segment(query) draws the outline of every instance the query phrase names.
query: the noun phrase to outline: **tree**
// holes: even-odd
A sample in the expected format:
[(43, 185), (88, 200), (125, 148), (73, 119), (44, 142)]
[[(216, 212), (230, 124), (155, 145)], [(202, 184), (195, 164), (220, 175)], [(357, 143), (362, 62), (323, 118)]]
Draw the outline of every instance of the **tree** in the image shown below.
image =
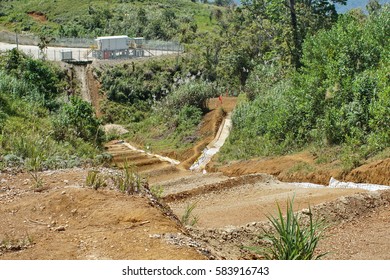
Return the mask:
[(379, 0), (370, 0), (368, 4), (367, 3), (366, 8), (369, 13), (370, 14), (374, 13), (381, 9), (381, 6), (379, 2), (377, 1)]
[(335, 7), (335, 3), (346, 4), (346, 0), (336, 0), (332, 1), (326, 0), (242, 0), (243, 7), (248, 10), (252, 17), (258, 24), (263, 25), (265, 20), (270, 21), (274, 24), (278, 25), (282, 28), (285, 39), (284, 39), (291, 57), (291, 62), (297, 69), (301, 66), (300, 61), (302, 50), (302, 44), (307, 34), (311, 34), (322, 28), (328, 28), (337, 20), (337, 13)]
[(45, 51), (48, 47), (49, 43), (55, 39), (48, 36), (42, 35), (39, 37), (40, 41), (38, 44), (39, 49), (42, 56), (42, 59), (45, 59)]

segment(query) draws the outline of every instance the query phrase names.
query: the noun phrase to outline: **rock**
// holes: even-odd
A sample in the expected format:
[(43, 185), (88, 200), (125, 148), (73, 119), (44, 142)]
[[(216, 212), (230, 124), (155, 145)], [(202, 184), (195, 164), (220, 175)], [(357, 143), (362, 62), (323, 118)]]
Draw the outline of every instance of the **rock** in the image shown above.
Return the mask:
[(54, 231), (60, 232), (61, 231), (65, 231), (66, 229), (66, 227), (64, 226), (60, 226), (56, 228), (54, 228)]

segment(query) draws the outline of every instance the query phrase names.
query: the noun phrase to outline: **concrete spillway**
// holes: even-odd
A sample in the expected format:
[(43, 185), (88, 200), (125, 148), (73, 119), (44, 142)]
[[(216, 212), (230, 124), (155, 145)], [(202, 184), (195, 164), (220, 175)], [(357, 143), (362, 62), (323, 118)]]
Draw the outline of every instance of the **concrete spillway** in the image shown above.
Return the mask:
[(190, 168), (191, 171), (200, 171), (205, 170), (206, 166), (210, 161), (215, 154), (219, 152), (220, 148), (222, 147), (230, 133), (232, 126), (231, 113), (229, 113), (224, 120), (221, 125), (216, 136), (202, 152), (200, 156), (193, 164)]

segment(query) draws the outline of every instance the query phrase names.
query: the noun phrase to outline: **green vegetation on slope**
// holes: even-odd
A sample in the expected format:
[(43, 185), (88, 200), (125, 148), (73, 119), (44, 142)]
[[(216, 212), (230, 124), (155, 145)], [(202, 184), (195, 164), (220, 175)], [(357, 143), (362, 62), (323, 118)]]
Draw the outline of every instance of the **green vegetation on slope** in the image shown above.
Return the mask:
[(140, 36), (153, 39), (173, 39), (185, 41), (198, 29), (209, 30), (214, 23), (210, 15), (216, 7), (192, 2), (188, 0), (150, 1), (131, 1), (119, 0), (115, 1), (85, 0), (58, 0), (54, 2), (49, 0), (16, 1), (0, 2), (0, 25), (10, 31), (29, 32), (48, 36), (67, 37), (82, 37), (93, 38), (99, 36), (119, 35)]
[(363, 160), (381, 151), (390, 145), (390, 111), (389, 55), (390, 51), (389, 6), (367, 17), (360, 15), (345, 15), (329, 30), (323, 30), (305, 40), (303, 47), (302, 66), (299, 70), (280, 71), (275, 65), (259, 66), (251, 73), (247, 86), (254, 100), (242, 103), (233, 116), (234, 129), (227, 146), (223, 148), (224, 159), (241, 158), (263, 155), (281, 154), (310, 145), (316, 145), (319, 151), (324, 147), (337, 145), (342, 146), (341, 158), (346, 169), (355, 168)]
[[(125, 30), (127, 35), (166, 39), (175, 38), (189, 44), (186, 55), (108, 66), (96, 71), (108, 99), (102, 104), (103, 122), (124, 124), (129, 131), (128, 136), (133, 142), (157, 151), (182, 151), (196, 141), (196, 128), (205, 112), (205, 99), (227, 92), (245, 97), (233, 115), (233, 131), (222, 152), (221, 161), (287, 153), (310, 147), (319, 155), (323, 149), (340, 151), (337, 156), (347, 169), (357, 166), (364, 160), (385, 150), (390, 144), (389, 127), (389, 37), (388, 6), (370, 10), (370, 16), (354, 11), (350, 14), (338, 16), (334, 9), (333, 1), (286, 1), (290, 6), (281, 5), (282, 1), (272, 0), (244, 1), (241, 7), (212, 7), (184, 1), (159, 2), (153, 1), (117, 1), (108, 6), (99, 1), (81, 2), (77, 12), (65, 12), (65, 1), (59, 1), (58, 7), (51, 7), (47, 1), (41, 1), (48, 21), (38, 24), (36, 18), (40, 10), (34, 8), (37, 2), (30, 0), (28, 9), (25, 1), (14, 1), (3, 3), (3, 7), (11, 3), (15, 8), (5, 8), (1, 18), (2, 23), (10, 28), (21, 27), (25, 24), (24, 20), (33, 20), (36, 33), (44, 26), (49, 34), (68, 35), (75, 26), (75, 36), (91, 36), (115, 34)], [(31, 98), (44, 114), (40, 121), (46, 120), (49, 126), (43, 131), (53, 131), (49, 138), (58, 143), (72, 143), (98, 146), (104, 138), (99, 131), (92, 130), (99, 124), (91, 117), (88, 125), (78, 126), (77, 118), (85, 113), (90, 116), (92, 111), (75, 99), (70, 102), (72, 108), (64, 107), (58, 99), (62, 79), (42, 67), (33, 72), (42, 62), (32, 61), (5, 71), (4, 82), (19, 77), (18, 88), (31, 87), (30, 93), (21, 96), (19, 103)], [(0, 116), (3, 125), (14, 116), (12, 103), (5, 94), (0, 100), (4, 107)], [(23, 9), (22, 20), (10, 22), (10, 15)], [(203, 22), (205, 29), (200, 30), (198, 22)], [(35, 19), (26, 13), (34, 10)], [(8, 88), (2, 92), (16, 92)]]
[(196, 140), (195, 130), (206, 110), (206, 100), (210, 97), (215, 96), (215, 87), (213, 83), (202, 80), (199, 70), (187, 64), (185, 57), (180, 58), (170, 57), (134, 62), (130, 65), (116, 66), (108, 66), (99, 73), (103, 90), (107, 93), (108, 100), (103, 103), (102, 110), (104, 114), (103, 121), (107, 123), (122, 123), (129, 131), (128, 136), (132, 142), (160, 152), (178, 151), (187, 147)]
[(58, 68), (47, 62), (30, 58), (14, 49), (0, 55), (0, 168), (13, 167), (28, 167), (29, 164), (38, 162), (39, 166), (34, 165), (34, 170), (53, 168), (61, 168), (75, 166), (88, 162), (100, 162), (104, 161), (104, 155), (100, 155), (104, 135), (100, 128), (100, 124), (95, 117), (91, 105), (77, 98), (72, 98), (68, 103), (64, 101), (63, 89), (65, 84), (64, 73)]

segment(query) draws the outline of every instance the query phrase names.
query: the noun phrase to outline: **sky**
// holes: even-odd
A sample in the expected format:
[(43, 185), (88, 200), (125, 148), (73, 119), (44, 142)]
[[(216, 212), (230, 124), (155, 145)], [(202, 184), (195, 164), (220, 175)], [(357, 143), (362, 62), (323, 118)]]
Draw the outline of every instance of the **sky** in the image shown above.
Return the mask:
[[(336, 5), (336, 8), (339, 13), (343, 13), (351, 9), (356, 8), (364, 8), (365, 10), (365, 7), (369, 1), (370, 0), (348, 0), (347, 5), (345, 6), (340, 5)], [(390, 3), (390, 0), (380, 0), (378, 1), (382, 4), (386, 3)]]

